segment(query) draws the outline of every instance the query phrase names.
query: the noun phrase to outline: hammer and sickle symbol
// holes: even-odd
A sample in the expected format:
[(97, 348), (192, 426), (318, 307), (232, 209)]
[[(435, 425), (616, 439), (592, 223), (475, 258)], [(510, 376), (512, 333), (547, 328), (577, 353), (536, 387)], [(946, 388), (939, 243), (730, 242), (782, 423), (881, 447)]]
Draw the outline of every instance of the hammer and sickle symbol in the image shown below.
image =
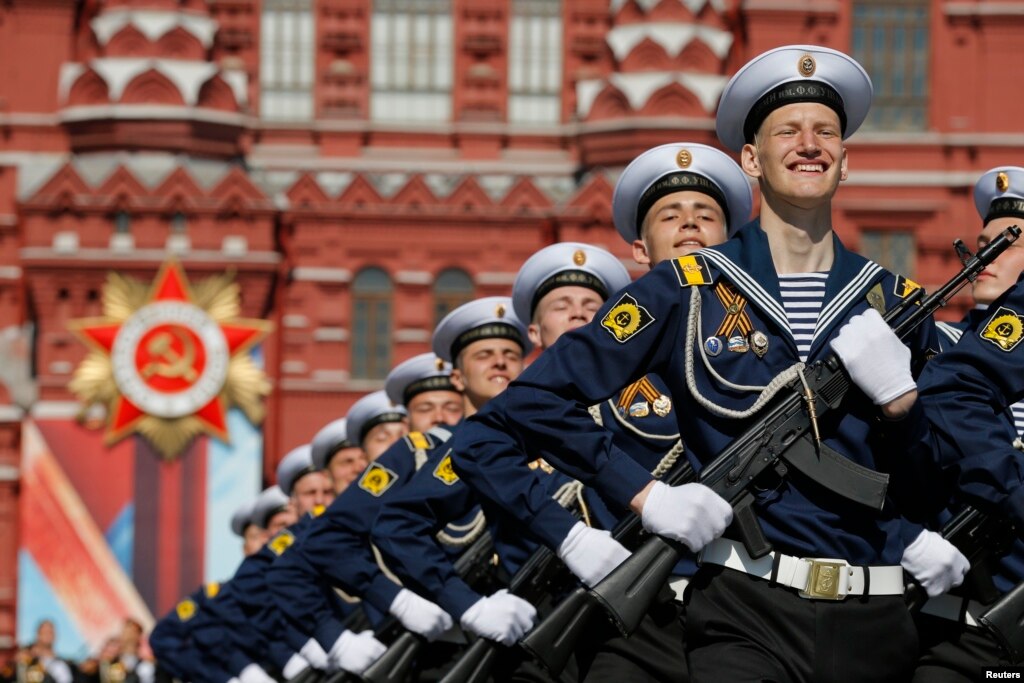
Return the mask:
[[(179, 329), (172, 327), (170, 332), (162, 332), (154, 336), (147, 344), (147, 350), (151, 356), (158, 360), (151, 360), (142, 371), (143, 378), (148, 378), (154, 375), (170, 378), (182, 378), (189, 382), (194, 382), (198, 376), (193, 366), (196, 353), (193, 341)], [(175, 338), (182, 343), (183, 352), (179, 353), (171, 346)]]

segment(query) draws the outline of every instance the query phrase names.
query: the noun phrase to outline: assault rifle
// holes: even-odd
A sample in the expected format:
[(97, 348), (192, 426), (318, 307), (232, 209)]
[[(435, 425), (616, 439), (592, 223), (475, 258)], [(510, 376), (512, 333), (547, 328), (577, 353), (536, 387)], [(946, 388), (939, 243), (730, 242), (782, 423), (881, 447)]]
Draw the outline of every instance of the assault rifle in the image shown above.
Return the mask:
[(317, 670), (312, 667), (308, 667), (285, 683), (318, 683), (323, 678), (323, 673)]
[[(958, 549), (970, 563), (971, 568), (964, 580), (965, 592), (985, 604), (995, 601), (1000, 595), (993, 582), (991, 562), (1007, 553), (1016, 535), (1015, 526), (1009, 519), (983, 512), (968, 504), (942, 526), (941, 535)], [(910, 582), (904, 593), (906, 603), (911, 611), (919, 611), (928, 599), (927, 592), (916, 582)]]
[[(371, 683), (402, 683), (406, 680), (418, 654), (425, 642), (424, 637), (404, 629), (394, 640), (388, 648), (362, 675), (362, 680)], [(468, 585), (475, 586), (483, 582), (491, 573), (491, 560), (493, 553), (493, 542), (489, 532), (485, 530), (458, 558), (454, 564), (455, 571)]]
[(1024, 658), (1024, 605), (1024, 582), (998, 600), (984, 613), (978, 618), (979, 622), (1005, 650), (1014, 664), (1019, 664)]
[[(762, 557), (772, 550), (754, 513), (754, 497), (749, 487), (765, 472), (784, 478), (791, 467), (833, 492), (874, 509), (880, 509), (884, 503), (888, 477), (853, 463), (828, 447), (819, 437), (817, 421), (826, 411), (837, 408), (852, 385), (836, 354), (832, 353), (804, 370), (805, 383), (795, 379), (767, 405), (761, 417), (702, 470), (698, 479), (734, 506), (734, 528), (752, 558)], [(604, 605), (621, 632), (633, 632), (684, 549), (681, 543), (654, 535), (591, 592)], [(1012, 226), (973, 256), (964, 258), (962, 270), (927, 298), (919, 288), (883, 316), (899, 339), (905, 339), (996, 258), (1020, 236), (1020, 227)]]
[[(519, 647), (544, 666), (555, 678), (562, 673), (580, 638), (587, 630), (593, 618), (603, 613), (601, 605), (596, 602), (587, 588), (580, 585), (561, 601), (548, 615), (520, 640)], [(642, 531), (640, 518), (630, 513), (618, 523), (612, 533), (613, 538), (627, 547), (635, 547)], [(670, 486), (676, 486), (695, 481), (696, 475), (690, 463), (684, 462), (671, 471), (663, 481)], [(481, 683), (479, 678), (464, 680), (459, 679), (457, 683)], [(441, 683), (456, 683), (456, 681), (444, 681)], [(552, 552), (543, 547), (543, 551)]]
[[(753, 507), (755, 500), (749, 488), (762, 474), (771, 473), (784, 478), (791, 468), (845, 498), (878, 510), (883, 506), (889, 477), (856, 464), (822, 443), (818, 430), (818, 417), (840, 405), (851, 384), (837, 357), (833, 354), (805, 369), (803, 380), (794, 379), (763, 408), (760, 417), (700, 472), (699, 480), (732, 504), (734, 511), (733, 529), (752, 558), (762, 557), (773, 549), (762, 532)], [(667, 580), (685, 548), (680, 542), (652, 535), (634, 553), (589, 593), (580, 588), (520, 643), (557, 674), (564, 667), (594, 608), (592, 600), (600, 602), (623, 635), (632, 633)], [(883, 317), (901, 340), (907, 337), (1019, 237), (1021, 230), (1013, 225), (974, 255), (963, 259), (962, 271), (928, 297), (918, 288)], [(641, 520), (634, 514), (620, 524), (638, 534)], [(556, 614), (560, 618), (548, 625)]]
[[(554, 583), (567, 571), (550, 548), (542, 546), (537, 549), (516, 573), (510, 581), (509, 592), (534, 604), (540, 601)], [(495, 641), (479, 637), (463, 654), (440, 683), (479, 683), (489, 679), (489, 674), (501, 646)]]

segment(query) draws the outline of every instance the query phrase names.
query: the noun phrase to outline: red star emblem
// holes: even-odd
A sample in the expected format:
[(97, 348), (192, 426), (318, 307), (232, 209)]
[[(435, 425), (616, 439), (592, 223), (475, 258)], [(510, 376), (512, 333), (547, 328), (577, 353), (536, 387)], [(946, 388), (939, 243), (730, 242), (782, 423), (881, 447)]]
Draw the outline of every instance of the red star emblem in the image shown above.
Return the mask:
[[(233, 381), (252, 381), (252, 373), (231, 372), (237, 365), (250, 363), (246, 352), (270, 332), (269, 322), (237, 318), (237, 285), (222, 277), (213, 282), (222, 288), (203, 286), (204, 296), (197, 300), (179, 264), (172, 262), (163, 265), (141, 306), (126, 303), (139, 300), (130, 290), (139, 285), (113, 274), (104, 289), (105, 318), (74, 321), (70, 327), (100, 358), (88, 358), (78, 369), (70, 388), (88, 404), (103, 400), (102, 396), (109, 396), (106, 440), (111, 443), (133, 432), (143, 432), (165, 456), (179, 452), (196, 433), (206, 433), (227, 441), (226, 390)], [(266, 394), (269, 388), (260, 372), (256, 394)], [(242, 405), (251, 418), (257, 409)]]

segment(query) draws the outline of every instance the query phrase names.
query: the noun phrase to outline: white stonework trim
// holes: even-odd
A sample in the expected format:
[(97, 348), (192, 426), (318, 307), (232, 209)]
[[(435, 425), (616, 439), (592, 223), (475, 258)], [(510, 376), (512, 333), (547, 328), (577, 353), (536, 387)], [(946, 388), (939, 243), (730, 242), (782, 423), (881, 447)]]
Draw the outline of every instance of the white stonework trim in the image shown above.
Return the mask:
[(282, 361), (281, 368), (282, 373), (291, 374), (307, 374), (308, 367), (305, 361), (297, 360)]
[(201, 87), (219, 71), (219, 67), (215, 64), (203, 61), (179, 60), (148, 58), (98, 58), (90, 61), (90, 65), (108, 85), (111, 101), (119, 100), (128, 84), (137, 76), (152, 69), (162, 74), (175, 84), (188, 106), (195, 105)]
[(481, 285), (513, 285), (517, 272), (482, 272), (477, 274), (474, 278), (475, 283)]
[[(25, 260), (42, 259), (58, 259), (88, 261), (102, 261), (107, 260), (121, 262), (129, 261), (152, 262), (161, 262), (167, 259), (168, 253), (165, 249), (136, 249), (130, 252), (122, 253), (109, 249), (93, 248), (85, 248), (70, 252), (48, 247), (26, 247), (19, 250), (20, 257)], [(191, 250), (186, 260), (201, 262), (218, 262), (238, 260), (220, 250), (204, 250)], [(281, 255), (276, 252), (249, 252), (243, 256), (248, 263), (276, 264), (281, 261)]]
[(906, 170), (884, 171), (851, 171), (844, 185), (861, 186), (871, 186), (928, 187), (973, 187), (979, 176), (979, 171), (914, 171), (910, 172)]
[(314, 329), (313, 334), (314, 341), (321, 342), (346, 342), (349, 338), (349, 334), (348, 330), (342, 327), (331, 327), (325, 326)]
[(341, 369), (317, 369), (310, 374), (315, 381), (328, 382), (347, 382), (350, 377), (349, 371)]
[(63, 63), (60, 68), (58, 90), (58, 102), (65, 102), (74, 82), (84, 73), (86, 69), (85, 65), (78, 63)]
[(248, 241), (246, 237), (241, 235), (225, 235), (222, 241), (221, 252), (227, 256), (239, 258), (248, 255)]
[(615, 73), (610, 75), (607, 81), (600, 79), (581, 80), (577, 84), (578, 115), (582, 118), (588, 115), (595, 99), (608, 82), (624, 94), (634, 111), (639, 110), (645, 105), (653, 93), (674, 82), (679, 84), (695, 95), (704, 109), (710, 113), (714, 111), (728, 78), (720, 75), (670, 72), (642, 72), (638, 73)]
[(0, 279), (5, 280), (15, 280), (20, 279), (23, 270), (18, 266), (4, 265), (0, 267)]
[(395, 280), (398, 284), (421, 285), (428, 285), (432, 283), (434, 279), (433, 275), (427, 271), (412, 271), (402, 270), (395, 273)]
[[(696, 15), (705, 5), (710, 3), (716, 11), (721, 12), (725, 10), (724, 0), (678, 0), (687, 7), (692, 14)], [(646, 13), (650, 11), (663, 0), (635, 0), (641, 9)], [(610, 0), (610, 13), (614, 14), (620, 10), (627, 0)]]
[[(0, 465), (0, 481), (7, 482), (17, 481), (20, 477), (20, 471), (18, 467), (10, 465)], [(13, 646), (13, 640), (9, 638), (0, 637), (0, 646)], [(9, 645), (3, 642), (5, 640), (11, 641)]]
[(19, 422), (25, 416), (25, 412), (20, 406), (9, 404), (0, 405), (0, 422)]
[(212, 46), (214, 34), (217, 30), (217, 22), (208, 16), (193, 13), (155, 10), (112, 9), (102, 12), (89, 23), (100, 44), (105, 45), (123, 28), (130, 24), (151, 41), (156, 41), (167, 33), (180, 26), (199, 40), (204, 47), (208, 49)]
[(431, 330), (408, 328), (404, 329), (397, 329), (393, 334), (393, 341), (398, 343), (415, 342), (430, 342), (432, 334)]
[(352, 274), (349, 269), (341, 268), (319, 267), (300, 267), (292, 268), (291, 275), (293, 280), (298, 281), (306, 281), (336, 283), (349, 283), (352, 279)]
[(305, 328), (310, 324), (307, 316), (299, 314), (288, 314), (283, 316), (282, 317), (282, 326), (286, 328)]
[(1024, 3), (1020, 2), (947, 2), (944, 6), (944, 13), (949, 16), (1017, 16), (1024, 15)]
[(154, 105), (150, 104), (138, 105), (112, 104), (110, 105), (87, 105), (64, 108), (60, 113), (59, 120), (64, 123), (100, 119), (133, 120), (155, 119), (160, 120), (190, 120), (242, 127), (246, 126), (249, 117), (240, 114), (199, 107), (185, 107), (173, 105)]
[(73, 371), (74, 367), (72, 363), (68, 361), (54, 361), (49, 364), (49, 371), (53, 374), (69, 374)]
[(124, 253), (133, 251), (135, 247), (134, 235), (126, 233), (115, 233), (110, 236), (108, 244), (110, 249), (115, 252)]
[(727, 55), (734, 38), (731, 32), (703, 25), (680, 22), (661, 22), (657, 23), (642, 23), (617, 26), (611, 29), (606, 36), (606, 41), (619, 62), (625, 59), (639, 43), (648, 38), (661, 46), (670, 57), (676, 57), (695, 39), (705, 43), (719, 59), (724, 59)]
[(79, 403), (72, 401), (39, 401), (31, 406), (30, 411), (30, 416), (34, 419), (73, 419), (78, 415), (82, 407)]
[(743, 0), (742, 9), (747, 10), (770, 10), (812, 13), (831, 13), (838, 12), (842, 6), (839, 0), (816, 0), (812, 3), (805, 0)]

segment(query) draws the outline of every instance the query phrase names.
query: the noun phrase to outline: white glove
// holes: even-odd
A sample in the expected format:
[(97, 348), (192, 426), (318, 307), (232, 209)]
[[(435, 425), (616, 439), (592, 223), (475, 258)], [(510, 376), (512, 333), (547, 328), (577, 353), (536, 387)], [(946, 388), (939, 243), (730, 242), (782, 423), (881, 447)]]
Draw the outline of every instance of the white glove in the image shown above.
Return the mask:
[(310, 665), (308, 661), (299, 653), (295, 653), (289, 658), (282, 671), (282, 675), (285, 681), (289, 681), (307, 669)]
[(929, 597), (936, 597), (961, 584), (970, 567), (969, 561), (955, 546), (936, 532), (923, 530), (918, 536), (904, 551), (901, 564), (926, 591)]
[(590, 528), (582, 522), (576, 522), (557, 550), (557, 555), (576, 577), (592, 588), (598, 583), (630, 555), (629, 551), (611, 536), (610, 531)]
[(239, 673), (238, 678), (241, 683), (275, 683), (274, 679), (267, 674), (260, 666), (254, 663), (250, 663)]
[(321, 671), (325, 671), (328, 666), (328, 655), (314, 638), (310, 638), (302, 647), (298, 653), (314, 668)]
[(404, 587), (395, 598), (389, 608), (389, 612), (397, 618), (405, 628), (430, 640), (434, 640), (453, 626), (452, 618), (436, 604), (424, 599)]
[(375, 638), (372, 631), (364, 631), (356, 633), (346, 629), (334, 643), (328, 655), (332, 669), (340, 669), (355, 674), (361, 674), (385, 652), (386, 646)]
[(682, 542), (693, 552), (698, 552), (706, 545), (723, 534), (733, 517), (732, 507), (727, 501), (703, 484), (692, 483), (671, 487), (661, 482), (655, 482), (643, 506), (641, 515), (643, 526), (653, 533)]
[(497, 641), (506, 646), (512, 646), (533, 627), (537, 615), (535, 607), (523, 599), (511, 594), (504, 588), (489, 596), (483, 597), (473, 604), (462, 616), (461, 623), (463, 628), (483, 637)]
[(883, 405), (916, 388), (916, 384), (911, 374), (911, 353), (873, 308), (853, 317), (841, 328), (837, 337), (831, 341), (831, 348), (839, 358), (854, 383), (877, 405)]

